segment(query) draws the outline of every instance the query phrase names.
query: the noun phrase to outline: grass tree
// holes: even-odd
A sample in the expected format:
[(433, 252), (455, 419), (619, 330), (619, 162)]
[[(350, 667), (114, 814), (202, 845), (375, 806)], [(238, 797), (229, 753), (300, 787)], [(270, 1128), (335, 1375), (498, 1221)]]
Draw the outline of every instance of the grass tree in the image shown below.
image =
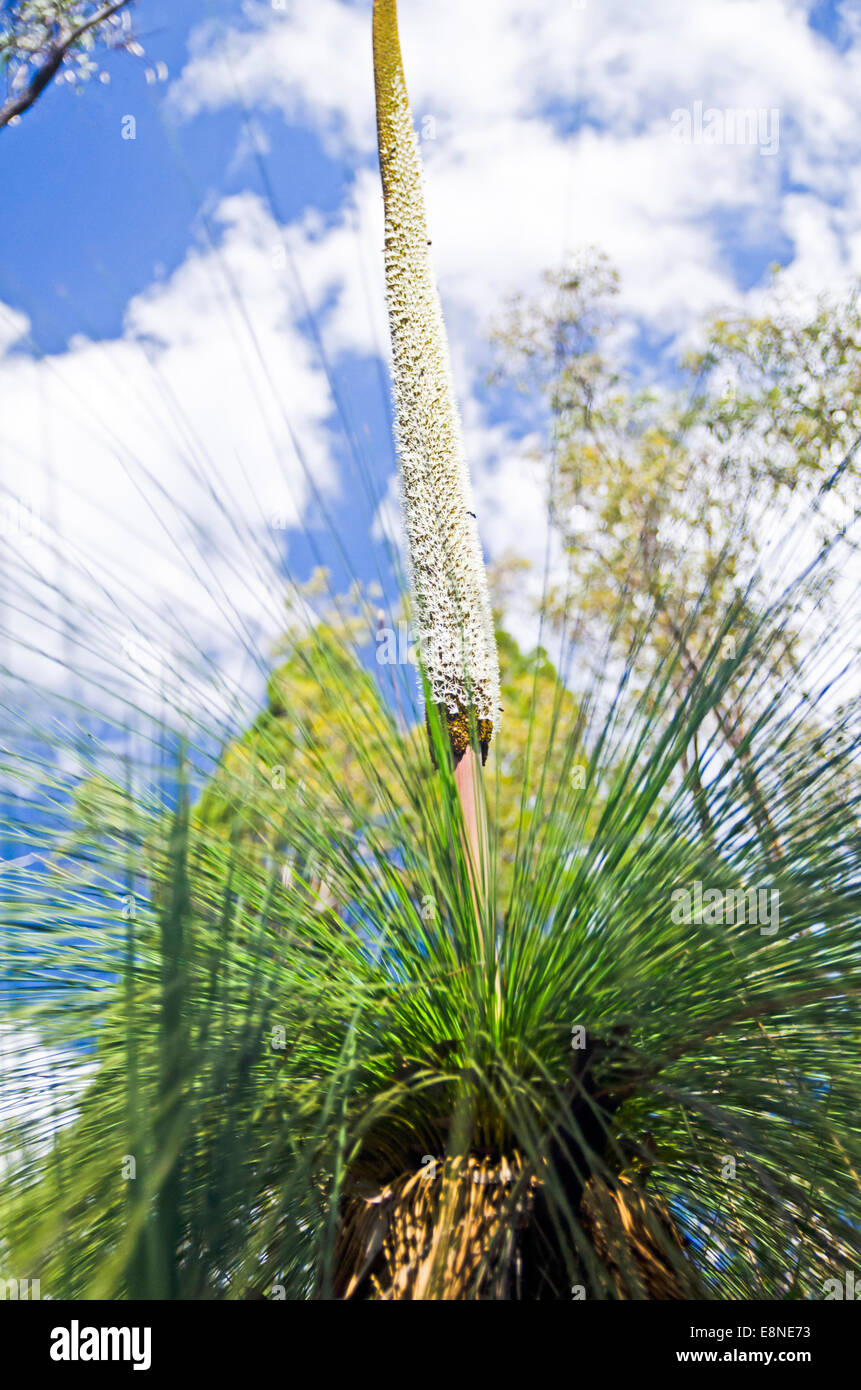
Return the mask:
[[(435, 1197), (424, 1185), (429, 1173), (405, 1173), (387, 1189), (388, 1212), (381, 1193), (354, 1203), (340, 1252), (350, 1280), (341, 1269), (341, 1289), (353, 1294), (384, 1250), (389, 1283), (373, 1287), (388, 1297), (465, 1297), (466, 1291), (537, 1290), (550, 1269), (561, 1270), (558, 1220), (544, 1187), (556, 1182), (563, 1207), (573, 1193), (588, 1261), (597, 1261), (622, 1296), (685, 1297), (700, 1287), (666, 1204), (644, 1193), (630, 1176), (605, 1167), (606, 1126), (618, 1103), (599, 1075), (602, 1054), (625, 1055), (629, 1024), (611, 1020), (604, 1037), (592, 1037), (567, 1092), (575, 1132), (544, 1147), (538, 1163), (503, 1145), (475, 1152), (474, 1112), (465, 1101), (470, 1120), (451, 1115), (448, 1154)], [(486, 898), (490, 856), (485, 822), (475, 812), (480, 803), (478, 745), (483, 763), (497, 718), (499, 680), (485, 575), (454, 399), (445, 329), (432, 271), (424, 207), (421, 159), (409, 105), (399, 43), (396, 0), (374, 0), (374, 63), (379, 153), (384, 193), (386, 278), (393, 353), (393, 377), (403, 502), (416, 612), (423, 645), (425, 686), (449, 733), (468, 842), (483, 879), (474, 904), (480, 916)], [(505, 1014), (495, 934), (491, 956), (482, 948), (479, 966), (496, 1007), (487, 1020), (500, 1025)], [(498, 1258), (504, 1249), (501, 1283), (478, 1274), (491, 1251)], [(518, 1225), (544, 1241), (543, 1262), (527, 1238), (513, 1260)], [(492, 1201), (469, 1191), (469, 1184), (493, 1185)], [(589, 1124), (603, 1107), (604, 1131)], [(740, 754), (750, 778), (747, 746)], [(697, 785), (697, 809), (702, 814), (702, 789)]]
[[(392, 0), (376, 0), (374, 35), (397, 423), (415, 618), (422, 634), (424, 719), (399, 704), (348, 622), (306, 621), (290, 639), (262, 710), (243, 734), (219, 714), (222, 685), (189, 702), (199, 653), (182, 651), (147, 724), (138, 690), (87, 679), (91, 628), (70, 628), (65, 649), (73, 682), (41, 688), (25, 661), (14, 692), (26, 713), (4, 743), (5, 919), (0, 958), (11, 1033), (0, 1034), (0, 1273), (40, 1279), (43, 1297), (490, 1299), (819, 1297), (856, 1262), (861, 1211), (857, 1000), (860, 990), (858, 704), (839, 695), (853, 637), (850, 593), (843, 623), (818, 622), (817, 581), (840, 567), (854, 542), (849, 516), (768, 602), (746, 589), (721, 612), (691, 611), (684, 620), (701, 635), (697, 666), (678, 689), (683, 647), (667, 645), (643, 675), (641, 652), (660, 611), (646, 593), (623, 660), (613, 630), (575, 697), (546, 655), (500, 640), (506, 722), (498, 728), (498, 676), (485, 582), (424, 224), (420, 168), (404, 86)], [(769, 654), (780, 649), (787, 610), (806, 640), (780, 697), (763, 694)], [(11, 597), (23, 605), (21, 565), (2, 569)], [(739, 708), (736, 740), (720, 724), (730, 691)], [(768, 803), (768, 826), (751, 814), (751, 777)], [(112, 630), (114, 593), (96, 615)]]

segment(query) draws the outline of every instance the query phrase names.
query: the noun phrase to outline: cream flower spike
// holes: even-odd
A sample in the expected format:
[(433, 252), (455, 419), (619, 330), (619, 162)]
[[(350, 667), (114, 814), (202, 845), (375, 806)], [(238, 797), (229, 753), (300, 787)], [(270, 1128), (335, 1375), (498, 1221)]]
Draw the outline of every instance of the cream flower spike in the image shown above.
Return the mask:
[(396, 0), (374, 0), (373, 41), (378, 140), (385, 209), (385, 263), (388, 307), (393, 353), (393, 389), (402, 496), (420, 648), (433, 699), (446, 712), (454, 751), (461, 754), (467, 746), (473, 709), (483, 754), (498, 723), (499, 672), (488, 587), (454, 393), (447, 338), (428, 248), (421, 158), (411, 116), (400, 51)]

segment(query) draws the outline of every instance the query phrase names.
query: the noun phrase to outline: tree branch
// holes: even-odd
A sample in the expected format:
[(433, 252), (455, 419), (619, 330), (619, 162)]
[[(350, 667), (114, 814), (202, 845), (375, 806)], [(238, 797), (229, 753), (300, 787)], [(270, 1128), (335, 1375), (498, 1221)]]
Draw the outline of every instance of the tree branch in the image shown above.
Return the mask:
[(0, 130), (12, 120), (30, 108), (53, 79), (71, 48), (87, 31), (103, 22), (129, 4), (132, 0), (112, 0), (106, 3), (88, 19), (65, 33), (49, 48), (47, 56), (20, 93), (8, 99), (0, 108)]

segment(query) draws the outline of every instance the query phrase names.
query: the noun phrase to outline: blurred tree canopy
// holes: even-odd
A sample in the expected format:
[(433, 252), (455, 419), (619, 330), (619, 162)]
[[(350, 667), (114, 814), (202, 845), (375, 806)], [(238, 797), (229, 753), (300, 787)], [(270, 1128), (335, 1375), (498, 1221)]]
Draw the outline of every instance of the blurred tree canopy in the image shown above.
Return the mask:
[[(378, 617), (372, 601), (355, 591), (321, 607), (313, 630), (290, 626), (278, 648), (286, 655), (270, 676), (266, 707), (249, 730), (224, 752), (219, 769), (202, 796), (198, 810), (199, 826), (254, 842), (263, 853), (278, 856), (284, 827), (278, 824), (286, 803), (325, 807), (326, 820), (337, 819), (347, 833), (359, 834), (392, 813), (392, 801), (407, 834), (415, 800), (406, 790), (410, 779), (421, 777), (428, 799), (439, 795), (438, 783), (423, 751), (428, 736), (404, 682), (404, 668), (392, 668), (394, 687), (389, 691), (387, 678), (375, 679), (368, 647)], [(518, 834), (527, 832), (541, 782), (552, 788), (561, 777), (564, 746), (559, 730), (571, 731), (577, 723), (578, 707), (543, 648), (524, 654), (512, 636), (498, 630), (505, 734), (492, 742), (486, 780), (498, 824), (501, 881), (507, 887)], [(399, 743), (406, 784), (400, 789), (389, 781), (384, 792), (375, 782), (369, 763), (384, 763), (384, 744)], [(284, 866), (288, 878), (297, 872), (319, 891), (312, 865)], [(322, 577), (317, 575), (303, 591), (312, 599), (320, 596)]]
[[(796, 303), (776, 275), (763, 313), (716, 317), (707, 326), (702, 347), (681, 360), (672, 387), (644, 386), (624, 367), (627, 343), (614, 306), (619, 279), (605, 257), (592, 253), (566, 269), (546, 273), (536, 298), (513, 297), (494, 335), (498, 361), (491, 381), (521, 392), (530, 421), (550, 437), (540, 451), (545, 460), (550, 517), (565, 558), (563, 573), (544, 596), (545, 612), (583, 654), (582, 679), (589, 684), (593, 655), (609, 646), (632, 670), (632, 689), (643, 688), (656, 664), (673, 651), (679, 655), (668, 694), (679, 708), (712, 648), (730, 658), (764, 605), (778, 603), (787, 580), (843, 536), (857, 506), (858, 448), (861, 438), (861, 314), (856, 287), (845, 298)], [(839, 617), (841, 598), (833, 567), (826, 565), (785, 605), (780, 640), (761, 653), (756, 688), (730, 685), (714, 716), (725, 744), (744, 753), (753, 720), (790, 685), (805, 700), (796, 681), (801, 655)], [(767, 826), (765, 797), (751, 786), (755, 815)], [(696, 772), (700, 752), (690, 750)]]

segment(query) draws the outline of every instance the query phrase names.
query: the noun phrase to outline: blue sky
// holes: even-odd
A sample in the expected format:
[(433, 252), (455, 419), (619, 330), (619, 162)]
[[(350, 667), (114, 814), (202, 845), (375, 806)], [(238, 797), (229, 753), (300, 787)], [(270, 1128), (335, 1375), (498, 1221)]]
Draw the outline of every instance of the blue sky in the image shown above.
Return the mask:
[[(181, 685), (211, 707), (212, 662), (218, 668), (226, 714), (236, 693), (252, 709), (283, 614), (283, 568), (302, 578), (317, 560), (370, 580), (380, 564), (379, 526), (394, 524), (394, 460), (389, 431), (379, 183), (374, 149), (369, 0), (286, 0), (286, 4), (139, 0), (135, 24), (144, 55), (113, 54), (103, 63), (111, 82), (55, 86), (15, 128), (0, 132), (4, 215), (0, 222), (0, 455), (4, 495), (30, 507), (39, 527), (19, 537), (25, 562), (9, 579), (9, 629), (23, 679), (51, 685), (73, 620), (57, 608), (56, 587), (74, 607), (74, 636), (82, 648), (81, 681), (120, 661), (141, 681), (192, 641), (202, 655)], [(861, 271), (861, 17), (856, 6), (776, 0), (655, 1), (647, 6), (601, 0), (401, 0), (404, 60), (427, 170), (430, 225), (486, 549), (491, 560), (512, 551), (538, 562), (546, 539), (543, 485), (514, 402), (487, 399), (488, 333), (507, 293), (536, 291), (541, 271), (592, 245), (606, 251), (622, 273), (621, 306), (640, 369), (661, 377), (694, 340), (709, 312), (761, 304), (771, 262), (787, 265), (787, 285), (802, 302), (823, 289), (837, 292)], [(676, 140), (677, 113), (700, 110), (760, 112), (769, 141)], [(528, 636), (528, 591), (512, 623)], [(125, 116), (135, 116), (136, 139), (121, 139)]]

